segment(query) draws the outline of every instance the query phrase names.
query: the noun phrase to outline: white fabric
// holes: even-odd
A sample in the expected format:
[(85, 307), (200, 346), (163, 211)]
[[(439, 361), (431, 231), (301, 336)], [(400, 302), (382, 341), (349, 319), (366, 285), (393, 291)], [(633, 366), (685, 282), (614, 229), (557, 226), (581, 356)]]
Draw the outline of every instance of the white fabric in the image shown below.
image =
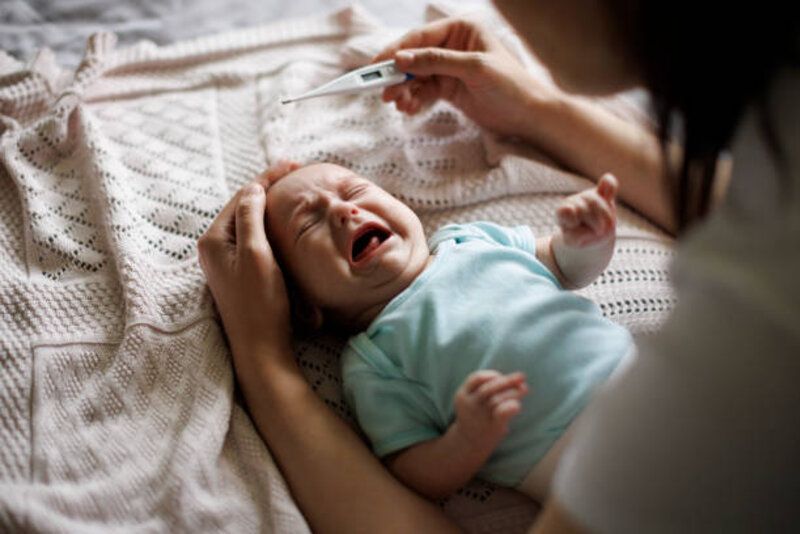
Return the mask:
[(725, 206), (681, 245), (674, 269), (678, 305), (661, 333), (640, 348), (640, 356), (624, 375), (613, 381), (584, 414), (557, 474), (556, 495), (571, 515), (592, 532), (789, 532), (800, 528), (800, 362), (800, 98), (800, 72), (786, 73), (773, 88), (767, 103), (778, 141), (784, 152), (787, 176), (781, 181), (757, 115), (751, 112), (739, 133), (733, 152), (734, 173)]
[[(390, 36), (369, 14), (355, 8), (322, 17), (236, 31), (157, 48), (151, 42), (119, 50), (110, 34), (95, 35), (76, 73), (60, 69), (46, 51), (27, 66), (0, 54), (0, 453), (0, 531), (68, 529), (82, 532), (137, 529), (163, 531), (302, 532), (308, 530), (266, 448), (236, 398), (229, 354), (196, 258), (195, 242), (234, 191), (278, 158), (341, 163), (374, 180), (418, 210), (427, 232), (448, 222), (488, 219), (505, 225), (528, 224), (540, 235), (553, 230), (553, 210), (562, 197), (590, 184), (585, 180), (513, 153), (511, 148), (487, 137), (445, 102), (413, 118), (404, 117), (373, 94), (315, 100), (281, 107), (279, 96), (302, 91), (366, 60)], [(641, 334), (656, 329), (673, 303), (664, 268), (672, 253), (670, 241), (634, 213), (621, 208), (617, 252), (608, 270), (583, 293), (597, 302), (606, 315)], [(498, 528), (521, 531), (529, 524), (537, 508), (520, 495), (475, 482), (444, 506), (474, 533)], [(341, 398), (338, 362), (339, 340), (324, 339), (298, 344), (297, 357), (312, 386), (338, 414), (349, 417)]]
[[(0, 48), (19, 60), (31, 60), (39, 49), (47, 47), (54, 51), (60, 64), (71, 67), (77, 66), (83, 56), (87, 37), (98, 32), (114, 32), (118, 37), (120, 45), (132, 45), (141, 40), (148, 40), (160, 45), (225, 31), (269, 23), (285, 19), (320, 15), (340, 9), (352, 2), (345, 0), (200, 0), (1, 0), (0, 5)], [(360, 0), (361, 4), (387, 26), (399, 31), (420, 25), (424, 19), (425, 3), (418, 0)], [(458, 0), (461, 7), (489, 6), (491, 0)]]

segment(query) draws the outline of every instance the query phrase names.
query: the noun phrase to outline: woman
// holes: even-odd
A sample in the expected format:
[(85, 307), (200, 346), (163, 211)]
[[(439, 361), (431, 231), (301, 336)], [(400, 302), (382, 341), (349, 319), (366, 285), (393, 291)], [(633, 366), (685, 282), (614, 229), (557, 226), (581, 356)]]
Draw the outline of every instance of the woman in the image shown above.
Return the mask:
[[(776, 530), (798, 524), (794, 503), (800, 492), (800, 427), (796, 422), (800, 396), (800, 200), (800, 73), (798, 69), (798, 17), (792, 4), (726, 5), (724, 11), (694, 2), (496, 0), (499, 9), (550, 70), (560, 90), (537, 84), (484, 28), (469, 21), (444, 20), (410, 33), (375, 59), (395, 56), (400, 69), (416, 74), (414, 82), (384, 90), (384, 99), (410, 114), (438, 98), (446, 98), (485, 128), (529, 141), (581, 175), (597, 178), (610, 171), (617, 176), (623, 200), (681, 238), (674, 274), (679, 303), (660, 335), (641, 348), (638, 360), (605, 389), (580, 420), (557, 474), (554, 495), (535, 526), (536, 532)], [(200, 257), (231, 344), (237, 373), (256, 425), (277, 459), (311, 527), (325, 531), (448, 531), (456, 528), (436, 509), (393, 480), (352, 432), (318, 400), (303, 379), (292, 358), (286, 292), (262, 228), (265, 194), (253, 183), (228, 203), (199, 244)], [(603, 95), (641, 84), (655, 96), (663, 141), (567, 93)], [(733, 146), (734, 174), (724, 202), (709, 215), (718, 155)], [(666, 138), (683, 129), (675, 151)]]

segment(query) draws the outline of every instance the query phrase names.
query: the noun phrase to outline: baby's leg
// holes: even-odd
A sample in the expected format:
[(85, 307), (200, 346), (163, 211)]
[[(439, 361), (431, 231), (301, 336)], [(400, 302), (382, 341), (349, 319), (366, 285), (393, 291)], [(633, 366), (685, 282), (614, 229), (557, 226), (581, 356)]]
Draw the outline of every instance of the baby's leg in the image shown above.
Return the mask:
[[(529, 472), (516, 489), (526, 494), (541, 503), (548, 499), (556, 469), (563, 453), (574, 434), (584, 410), (571, 422), (566, 431), (553, 445), (544, 456)], [(624, 373), (634, 360), (637, 353), (635, 345), (632, 345), (630, 350), (619, 362), (605, 384), (616, 381), (620, 375)]]
[(554, 474), (562, 453), (574, 432), (575, 420), (569, 426), (566, 431), (553, 445), (544, 456), (528, 473), (521, 483), (516, 489), (529, 496), (541, 504), (548, 498)]

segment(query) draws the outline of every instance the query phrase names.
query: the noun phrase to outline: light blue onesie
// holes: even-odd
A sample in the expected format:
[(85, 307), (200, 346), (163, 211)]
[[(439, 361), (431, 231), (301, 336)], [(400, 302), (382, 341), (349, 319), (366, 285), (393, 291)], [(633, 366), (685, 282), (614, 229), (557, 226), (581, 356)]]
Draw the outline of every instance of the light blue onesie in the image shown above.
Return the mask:
[(367, 329), (349, 340), (342, 357), (345, 398), (371, 442), (374, 452), (381, 457), (443, 434), (454, 419), (454, 395), (470, 373), (480, 369), (493, 369), (504, 373), (524, 371), (531, 391), (523, 400), (521, 412), (511, 421), (510, 430), (479, 473), (482, 478), (505, 486), (516, 487), (585, 406), (593, 390), (606, 379), (633, 345), (628, 331), (604, 318), (596, 304), (562, 288), (555, 277), (535, 256), (535, 239), (528, 227), (507, 228), (486, 222), (445, 226), (431, 237), (429, 245), (435, 256), (431, 263), (411, 285), (389, 302)]

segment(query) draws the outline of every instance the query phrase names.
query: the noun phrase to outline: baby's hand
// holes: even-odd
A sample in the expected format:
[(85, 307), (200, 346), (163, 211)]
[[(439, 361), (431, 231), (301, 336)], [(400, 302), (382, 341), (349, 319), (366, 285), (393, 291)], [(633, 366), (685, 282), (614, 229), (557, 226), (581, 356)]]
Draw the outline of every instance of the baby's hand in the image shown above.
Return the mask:
[(584, 247), (604, 241), (613, 236), (616, 230), (616, 209), (615, 200), (618, 188), (618, 182), (612, 174), (605, 174), (600, 179), (595, 187), (573, 195), (564, 200), (562, 204), (556, 210), (557, 219), (563, 235), (564, 243), (573, 247)]
[(481, 370), (471, 374), (457, 392), (455, 398), (456, 419), (453, 426), (466, 440), (471, 445), (482, 443), (494, 447), (507, 432), (509, 421), (521, 411), (520, 399), (529, 391), (523, 373), (517, 372), (505, 375), (493, 370)]

